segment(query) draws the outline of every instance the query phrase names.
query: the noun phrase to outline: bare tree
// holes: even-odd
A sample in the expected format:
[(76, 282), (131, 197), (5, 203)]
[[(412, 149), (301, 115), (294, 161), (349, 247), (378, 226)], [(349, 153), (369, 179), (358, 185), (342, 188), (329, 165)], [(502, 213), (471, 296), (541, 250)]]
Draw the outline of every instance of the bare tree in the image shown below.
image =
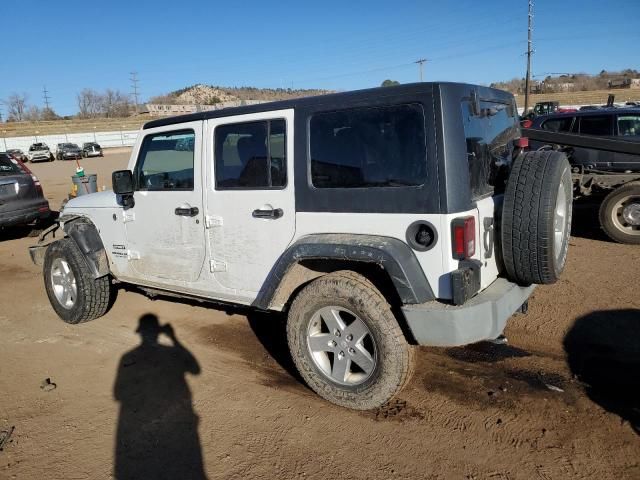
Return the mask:
[(25, 110), (23, 114), (23, 120), (32, 122), (41, 120), (42, 118), (42, 111), (36, 106), (31, 105), (33, 106), (28, 106)]
[(125, 117), (130, 114), (130, 102), (127, 95), (124, 94), (118, 90), (107, 89), (101, 96), (101, 112), (106, 118)]
[(13, 93), (7, 99), (3, 101), (7, 108), (7, 121), (22, 121), (24, 120), (28, 97), (26, 93), (21, 94)]
[(77, 94), (77, 101), (80, 118), (95, 118), (100, 114), (101, 108), (101, 99), (99, 93), (91, 89), (86, 88)]

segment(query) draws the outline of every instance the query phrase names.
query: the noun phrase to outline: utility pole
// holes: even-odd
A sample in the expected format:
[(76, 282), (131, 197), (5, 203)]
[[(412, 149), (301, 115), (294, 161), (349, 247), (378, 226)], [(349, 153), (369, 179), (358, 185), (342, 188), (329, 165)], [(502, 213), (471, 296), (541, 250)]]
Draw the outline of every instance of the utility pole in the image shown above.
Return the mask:
[(423, 66), (428, 60), (424, 58), (422, 58), (414, 62), (415, 63), (419, 65), (419, 74), (420, 82), (424, 81), (423, 80)]
[(133, 96), (135, 104), (135, 109), (136, 115), (138, 112), (138, 93), (139, 95), (138, 87), (138, 83), (139, 81), (137, 77), (137, 73), (138, 72), (134, 71), (130, 73), (130, 78), (132, 90), (131, 95)]
[(533, 52), (532, 47), (532, 32), (533, 10), (533, 0), (528, 0), (528, 46), (526, 54), (527, 56), (527, 66), (525, 84), (525, 100), (524, 113), (526, 114), (529, 108), (530, 79), (531, 73), (531, 56)]
[(46, 86), (44, 86), (43, 89), (43, 95), (45, 106), (45, 108), (48, 112), (50, 109), (50, 98), (48, 90), (47, 91)]

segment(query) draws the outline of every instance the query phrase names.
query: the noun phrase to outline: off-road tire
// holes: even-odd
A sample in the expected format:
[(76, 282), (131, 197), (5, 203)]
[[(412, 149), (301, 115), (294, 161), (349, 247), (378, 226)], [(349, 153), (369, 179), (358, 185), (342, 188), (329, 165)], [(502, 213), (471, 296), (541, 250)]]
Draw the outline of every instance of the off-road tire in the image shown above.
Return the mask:
[[(115, 297), (116, 292), (112, 287), (109, 274), (94, 280), (83, 254), (71, 238), (64, 238), (49, 245), (45, 254), (43, 273), (45, 288), (52, 307), (63, 321), (70, 324), (77, 324), (85, 322), (101, 317), (107, 312)], [(74, 275), (77, 287), (77, 297), (74, 304), (71, 308), (65, 308), (58, 300), (53, 291), (51, 275), (53, 261), (58, 258), (66, 261)]]
[(599, 210), (599, 215), (600, 225), (609, 238), (617, 242), (627, 244), (640, 244), (640, 229), (636, 229), (632, 233), (623, 227), (621, 219), (614, 220), (613, 216), (617, 214), (613, 211), (618, 203), (628, 198), (637, 197), (640, 199), (640, 182), (630, 182), (610, 192), (604, 199)]
[[(564, 154), (556, 151), (545, 150), (528, 152), (517, 157), (514, 161), (507, 185), (504, 198), (501, 227), (502, 251), (507, 276), (514, 282), (523, 285), (556, 283), (563, 269), (566, 261), (570, 233), (572, 209), (572, 181), (569, 163)], [(556, 208), (561, 200), (565, 202), (565, 217), (558, 225), (565, 224), (560, 245), (556, 248), (555, 235)], [(559, 198), (561, 183), (564, 199)]]
[[(401, 390), (411, 377), (413, 370), (413, 347), (408, 344), (390, 306), (382, 295), (370, 281), (363, 276), (351, 271), (338, 271), (318, 278), (305, 287), (295, 298), (288, 313), (287, 330), (288, 343), (293, 360), (300, 374), (312, 390), (330, 402), (341, 406), (358, 410), (367, 410), (380, 407), (390, 400)], [(377, 351), (377, 362), (372, 374), (363, 384), (353, 386), (335, 383), (319, 370), (312, 359), (307, 346), (307, 332), (314, 313), (325, 306), (340, 306), (348, 309), (365, 322), (375, 342)]]

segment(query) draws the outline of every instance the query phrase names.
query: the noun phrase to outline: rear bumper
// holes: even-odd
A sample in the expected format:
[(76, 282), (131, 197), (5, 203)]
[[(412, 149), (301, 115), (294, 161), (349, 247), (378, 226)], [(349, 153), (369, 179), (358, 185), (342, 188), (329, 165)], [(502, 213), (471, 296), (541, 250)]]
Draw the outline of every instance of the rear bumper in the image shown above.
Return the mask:
[(27, 208), (0, 213), (0, 226), (3, 227), (17, 225), (22, 225), (31, 223), (37, 220), (49, 217), (51, 213), (48, 202), (46, 200), (41, 203)]
[(502, 278), (498, 278), (495, 282), (463, 305), (456, 306), (435, 301), (416, 305), (406, 305), (401, 308), (415, 340), (421, 345), (440, 346), (458, 346), (495, 338), (502, 334), (508, 320), (527, 300), (536, 286), (522, 287)]

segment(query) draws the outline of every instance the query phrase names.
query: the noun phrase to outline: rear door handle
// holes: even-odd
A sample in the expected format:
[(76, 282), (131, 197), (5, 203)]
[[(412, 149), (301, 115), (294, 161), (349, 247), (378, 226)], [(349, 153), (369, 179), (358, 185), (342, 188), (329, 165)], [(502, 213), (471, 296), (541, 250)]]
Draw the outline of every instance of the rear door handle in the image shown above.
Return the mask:
[(280, 208), (272, 209), (257, 209), (252, 212), (252, 216), (255, 218), (272, 219), (277, 219), (283, 216), (283, 210)]
[(199, 214), (199, 209), (196, 207), (179, 207), (175, 209), (175, 215), (182, 216), (193, 217)]

